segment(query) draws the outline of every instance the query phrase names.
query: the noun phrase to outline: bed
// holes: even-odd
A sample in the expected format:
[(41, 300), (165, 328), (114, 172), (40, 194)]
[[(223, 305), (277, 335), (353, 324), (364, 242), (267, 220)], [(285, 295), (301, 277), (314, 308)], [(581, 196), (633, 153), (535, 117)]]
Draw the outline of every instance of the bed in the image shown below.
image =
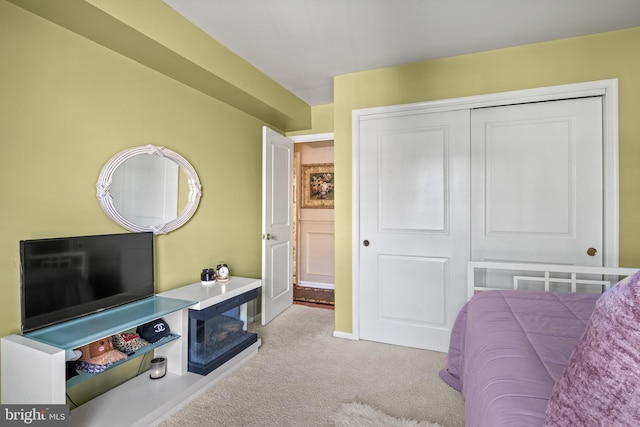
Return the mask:
[[(469, 266), (469, 299), (458, 315), (452, 331), (446, 367), (439, 374), (445, 382), (462, 393), (465, 400), (465, 426), (499, 427), (504, 426), (617, 426), (640, 425), (640, 275), (633, 269), (471, 262)], [(498, 287), (489, 286), (493, 279), (499, 283)]]

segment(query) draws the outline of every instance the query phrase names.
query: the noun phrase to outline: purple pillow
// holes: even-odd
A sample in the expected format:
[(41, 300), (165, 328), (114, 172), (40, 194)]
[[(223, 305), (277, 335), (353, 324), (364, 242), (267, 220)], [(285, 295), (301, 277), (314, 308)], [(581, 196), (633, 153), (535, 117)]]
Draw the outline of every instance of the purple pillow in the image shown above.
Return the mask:
[(624, 280), (600, 297), (583, 335), (576, 345), (565, 369), (554, 386), (547, 408), (544, 426), (554, 427), (593, 426), (638, 426), (640, 422), (640, 272)]

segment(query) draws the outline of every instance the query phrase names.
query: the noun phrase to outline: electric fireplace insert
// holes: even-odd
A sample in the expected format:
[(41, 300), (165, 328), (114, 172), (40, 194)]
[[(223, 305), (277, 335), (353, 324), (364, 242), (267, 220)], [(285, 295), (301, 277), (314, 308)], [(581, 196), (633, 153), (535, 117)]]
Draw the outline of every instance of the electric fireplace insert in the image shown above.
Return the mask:
[(205, 375), (213, 371), (250, 346), (258, 340), (257, 334), (247, 331), (247, 316), (246, 303), (256, 298), (258, 294), (258, 288), (201, 310), (189, 309), (189, 337), (188, 341), (189, 349), (188, 370), (194, 373)]

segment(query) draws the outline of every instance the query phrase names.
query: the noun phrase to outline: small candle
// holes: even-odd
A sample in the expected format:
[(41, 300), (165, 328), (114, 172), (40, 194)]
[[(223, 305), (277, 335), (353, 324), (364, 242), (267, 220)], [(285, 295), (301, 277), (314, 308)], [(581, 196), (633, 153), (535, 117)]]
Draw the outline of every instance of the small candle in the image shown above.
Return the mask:
[(166, 357), (158, 357), (151, 360), (150, 365), (150, 375), (149, 375), (151, 379), (158, 379), (164, 377), (166, 373)]

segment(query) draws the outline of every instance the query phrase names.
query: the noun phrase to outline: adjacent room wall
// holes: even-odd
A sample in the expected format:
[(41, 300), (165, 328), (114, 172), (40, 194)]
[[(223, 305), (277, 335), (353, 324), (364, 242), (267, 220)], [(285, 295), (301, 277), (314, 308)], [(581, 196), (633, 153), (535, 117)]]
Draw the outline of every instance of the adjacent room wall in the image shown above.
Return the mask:
[(342, 190), (336, 194), (336, 331), (348, 333), (352, 331), (352, 245), (352, 208), (351, 178), (352, 174), (352, 110), (380, 106), (436, 100), (547, 86), (615, 78), (619, 79), (620, 215), (620, 266), (640, 266), (640, 249), (637, 244), (640, 228), (637, 212), (640, 207), (640, 193), (636, 190), (640, 178), (640, 169), (636, 166), (640, 160), (640, 109), (637, 104), (640, 94), (640, 28), (625, 30), (435, 60), (338, 76), (334, 81), (335, 168), (337, 186)]
[(319, 142), (300, 143), (294, 144), (294, 151), (300, 154), (300, 170), (297, 177), (298, 187), (298, 193), (297, 198), (299, 205), (297, 250), (297, 282), (298, 286), (314, 287), (335, 286), (335, 273), (334, 208), (302, 208), (304, 186), (309, 184), (304, 180), (304, 165), (329, 164), (334, 164), (334, 152), (333, 141), (317, 141)]

